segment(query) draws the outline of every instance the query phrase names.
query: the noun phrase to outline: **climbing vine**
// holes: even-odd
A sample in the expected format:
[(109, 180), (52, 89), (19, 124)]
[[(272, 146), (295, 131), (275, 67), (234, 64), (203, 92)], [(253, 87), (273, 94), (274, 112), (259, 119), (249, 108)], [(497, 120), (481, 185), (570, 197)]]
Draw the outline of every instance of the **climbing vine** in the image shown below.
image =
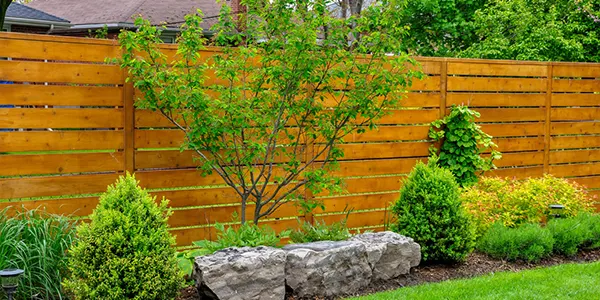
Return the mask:
[[(501, 153), (496, 150), (497, 145), (492, 142), (492, 137), (481, 130), (481, 127), (475, 123), (475, 119), (481, 117), (478, 112), (461, 105), (462, 106), (452, 106), (450, 114), (442, 119), (437, 120), (431, 123), (429, 135), (435, 142), (442, 142), (439, 151), (435, 145), (430, 146), (430, 153), (432, 157), (436, 157), (440, 166), (449, 169), (455, 176), (461, 186), (470, 186), (478, 181), (478, 176), (485, 171), (495, 168), (493, 161), (501, 158)], [(483, 156), (489, 149), (490, 155)]]

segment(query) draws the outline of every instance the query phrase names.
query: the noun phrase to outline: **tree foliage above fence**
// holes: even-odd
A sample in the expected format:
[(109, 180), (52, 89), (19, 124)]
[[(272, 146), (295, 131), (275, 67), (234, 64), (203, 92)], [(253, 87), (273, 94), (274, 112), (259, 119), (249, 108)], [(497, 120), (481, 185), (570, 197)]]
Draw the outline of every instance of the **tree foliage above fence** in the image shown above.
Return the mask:
[[(402, 1), (384, 0), (347, 19), (340, 19), (330, 15), (325, 0), (296, 1), (280, 0), (268, 2), (250, 0), (242, 3), (248, 7), (248, 16), (233, 16), (228, 6), (224, 6), (219, 21), (213, 28), (215, 35), (211, 41), (203, 39), (200, 16), (189, 15), (183, 25), (176, 57), (167, 57), (159, 48), (159, 30), (143, 20), (137, 20), (138, 32), (123, 32), (119, 38), (124, 51), (121, 67), (128, 68), (131, 79), (144, 96), (137, 101), (137, 107), (159, 111), (185, 133), (186, 141), (182, 148), (197, 151), (199, 167), (206, 173), (216, 172), (236, 191), (242, 204), (241, 222), (245, 222), (247, 204), (254, 203), (253, 222), (269, 215), (289, 200), (303, 198), (305, 187), (315, 193), (327, 190), (340, 191), (340, 181), (330, 175), (329, 171), (344, 154), (339, 145), (348, 134), (372, 129), (389, 108), (397, 106), (416, 72), (411, 69), (414, 61), (400, 51), (400, 41), (405, 29), (397, 22)], [(211, 55), (202, 52), (208, 44), (222, 46), (221, 50)]]

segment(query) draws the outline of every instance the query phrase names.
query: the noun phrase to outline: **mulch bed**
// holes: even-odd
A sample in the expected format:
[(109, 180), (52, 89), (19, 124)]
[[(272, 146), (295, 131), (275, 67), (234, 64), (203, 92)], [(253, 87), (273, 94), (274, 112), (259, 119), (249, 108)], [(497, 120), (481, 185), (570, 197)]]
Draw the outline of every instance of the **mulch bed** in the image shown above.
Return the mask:
[[(477, 253), (471, 253), (464, 263), (455, 265), (433, 265), (419, 266), (412, 269), (410, 274), (404, 275), (395, 279), (377, 282), (373, 283), (358, 294), (353, 296), (370, 294), (382, 291), (398, 289), (398, 288), (417, 285), (425, 283), (438, 282), (453, 279), (473, 277), (496, 272), (507, 271), (517, 271), (568, 263), (578, 263), (600, 261), (600, 249), (595, 250), (583, 251), (573, 257), (555, 256), (545, 259), (537, 263), (515, 262), (508, 262), (501, 260), (492, 259), (483, 254)], [(200, 299), (194, 287), (189, 287), (182, 290), (182, 294), (177, 300), (193, 300)], [(287, 295), (286, 300), (299, 300), (292, 295)]]

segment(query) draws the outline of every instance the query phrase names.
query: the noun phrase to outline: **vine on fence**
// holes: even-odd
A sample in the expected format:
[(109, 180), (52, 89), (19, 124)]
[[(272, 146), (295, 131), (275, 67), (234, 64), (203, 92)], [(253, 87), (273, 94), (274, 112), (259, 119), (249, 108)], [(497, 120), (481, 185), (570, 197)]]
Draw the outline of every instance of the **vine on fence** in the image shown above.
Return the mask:
[[(430, 154), (434, 157), (438, 157), (438, 164), (450, 170), (455, 176), (457, 181), (462, 186), (470, 186), (478, 181), (478, 176), (485, 171), (495, 168), (493, 161), (501, 158), (501, 153), (494, 149), (498, 146), (492, 142), (492, 137), (481, 130), (481, 127), (475, 123), (475, 119), (480, 117), (479, 113), (463, 105), (457, 106), (452, 106), (450, 114), (442, 119), (437, 120), (431, 123), (429, 137), (438, 142), (442, 142), (439, 151), (434, 144), (430, 148)], [(481, 155), (488, 150), (492, 153), (488, 156)]]

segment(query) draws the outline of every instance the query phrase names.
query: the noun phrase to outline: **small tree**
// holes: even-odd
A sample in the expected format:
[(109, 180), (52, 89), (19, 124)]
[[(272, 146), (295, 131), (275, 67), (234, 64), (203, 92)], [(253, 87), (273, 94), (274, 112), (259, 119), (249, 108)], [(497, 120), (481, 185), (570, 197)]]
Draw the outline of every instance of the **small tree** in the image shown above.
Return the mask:
[[(138, 32), (123, 32), (119, 38), (123, 49), (122, 67), (127, 68), (135, 87), (142, 91), (146, 97), (137, 100), (137, 107), (158, 111), (186, 134), (184, 148), (194, 150), (198, 156), (200, 169), (205, 173), (216, 172), (239, 195), (241, 203), (241, 222), (245, 223), (247, 203), (254, 202), (253, 222), (257, 222), (288, 201), (302, 197), (301, 188), (305, 187), (316, 193), (323, 190), (338, 191), (340, 181), (332, 176), (330, 171), (344, 154), (339, 146), (347, 134), (375, 128), (377, 122), (389, 109), (397, 106), (414, 76), (420, 74), (410, 66), (415, 62), (398, 49), (405, 29), (396, 22), (403, 0), (382, 0), (362, 10), (361, 14), (342, 19), (330, 15), (325, 0), (278, 0), (270, 1), (248, 0), (241, 3), (247, 7), (247, 14), (239, 17), (245, 25), (239, 30), (228, 6), (224, 5), (218, 22), (212, 29), (215, 34), (209, 42), (204, 38), (200, 14), (187, 16), (178, 43), (177, 56), (169, 58), (159, 50), (160, 28), (152, 27), (148, 21), (137, 20)], [(222, 47), (209, 56), (202, 52), (208, 44)]]

